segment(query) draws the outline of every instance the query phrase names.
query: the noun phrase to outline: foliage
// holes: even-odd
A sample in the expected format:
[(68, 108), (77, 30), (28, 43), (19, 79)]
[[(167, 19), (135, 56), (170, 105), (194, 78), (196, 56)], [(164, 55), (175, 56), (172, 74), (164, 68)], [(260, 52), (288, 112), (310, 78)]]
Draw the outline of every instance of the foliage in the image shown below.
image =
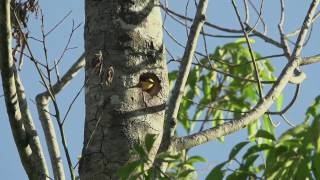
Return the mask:
[[(178, 119), (182, 126), (188, 134), (195, 128), (195, 122), (202, 121), (201, 130), (207, 122), (211, 122), (211, 127), (215, 127), (223, 123), (227, 120), (232, 120), (237, 118), (252, 109), (259, 99), (257, 91), (256, 92), (257, 87), (254, 76), (254, 70), (248, 49), (245, 46), (246, 41), (243, 39), (239, 39), (238, 41), (232, 42), (218, 48), (211, 54), (195, 63), (189, 74), (186, 91), (178, 113)], [(253, 54), (257, 62), (259, 69), (259, 74), (262, 80), (267, 81), (271, 81), (276, 80), (272, 73), (273, 73), (274, 69), (270, 62), (266, 59), (263, 59), (260, 54), (254, 52)], [(253, 136), (258, 126), (258, 122), (249, 125), (249, 136)], [(177, 71), (173, 71), (169, 73), (169, 81), (174, 81), (177, 75)], [(267, 129), (272, 129), (268, 123), (264, 123)], [(281, 107), (281, 97), (278, 103)]]
[[(320, 179), (319, 169), (320, 155), (320, 114), (318, 111), (320, 104), (320, 96), (316, 98), (314, 104), (307, 109), (305, 122), (285, 132), (277, 140), (271, 121), (266, 114), (261, 119), (263, 123), (260, 128), (259, 121), (248, 126), (248, 133), (249, 141), (238, 142), (230, 152), (228, 160), (224, 161), (213, 168), (206, 179), (255, 179), (259, 178), (266, 179), (286, 179), (290, 178), (301, 179)], [(227, 121), (224, 118), (229, 118), (233, 119), (237, 118), (245, 112), (250, 110), (259, 98), (256, 92), (256, 86), (254, 82), (242, 80), (237, 80), (237, 77), (254, 80), (253, 69), (250, 65), (250, 60), (247, 48), (243, 48), (244, 40), (240, 40), (217, 48), (214, 53), (207, 58), (201, 59), (192, 69), (187, 82), (188, 87), (185, 93), (185, 99), (182, 101), (178, 117), (183, 128), (189, 133), (194, 129), (195, 123), (200, 118), (204, 118), (207, 122), (212, 120), (211, 128)], [(174, 155), (166, 153), (159, 154), (156, 161), (152, 167), (148, 168), (148, 150), (154, 141), (148, 135), (145, 146), (136, 146), (135, 153), (139, 156), (138, 160), (129, 164), (119, 171), (119, 174), (123, 179), (140, 177), (140, 179), (195, 179), (194, 173), (195, 169), (193, 165), (198, 162), (205, 162), (205, 159), (199, 156), (188, 157), (187, 151), (181, 152)], [(260, 75), (264, 81), (271, 81), (275, 79), (272, 74), (273, 70), (272, 65), (267, 60), (259, 62)], [(168, 168), (166, 172), (161, 171), (161, 167), (156, 165), (164, 162), (168, 163)], [(174, 71), (169, 74), (170, 81), (175, 81), (177, 72)], [(277, 102), (278, 109), (282, 108), (282, 97), (280, 97)], [(260, 54), (254, 53), (255, 58), (261, 58)], [(221, 75), (215, 73), (220, 71), (226, 73)], [(242, 151), (241, 161), (238, 160)], [(215, 71), (207, 67), (214, 67)]]
[[(186, 158), (186, 156), (182, 153), (180, 153), (173, 155), (169, 153), (165, 152), (158, 155), (154, 164), (149, 159), (148, 155), (154, 143), (155, 139), (155, 135), (148, 134), (145, 139), (145, 145), (136, 145), (134, 148), (133, 154), (137, 156), (137, 160), (134, 161), (121, 168), (118, 172), (119, 177), (122, 179), (166, 179), (182, 179), (180, 180), (192, 179), (195, 169), (193, 165), (198, 162), (207, 162), (204, 158), (200, 156), (194, 156)], [(169, 168), (168, 172), (163, 172), (159, 164), (163, 163), (168, 164)], [(152, 167), (149, 165), (152, 164)]]
[[(319, 110), (320, 104), (320, 96), (318, 96), (313, 104), (307, 109), (305, 121), (299, 125), (290, 129), (285, 132), (276, 140), (273, 134), (264, 130), (258, 130), (255, 136), (254, 135), (255, 142), (251, 142), (247, 141), (241, 142), (234, 146), (229, 155), (229, 159), (213, 168), (207, 178), (208, 179), (222, 179), (224, 176), (227, 179), (240, 179), (257, 178), (258, 174), (262, 176), (262, 179), (320, 179), (320, 171), (319, 167), (320, 159), (320, 114)], [(244, 153), (241, 161), (237, 160), (236, 158), (241, 150), (248, 145), (250, 145)], [(232, 164), (234, 161), (238, 163), (238, 167), (228, 174), (228, 166)], [(259, 141), (261, 139), (264, 141)]]
[[(225, 122), (239, 117), (244, 113), (250, 110), (257, 102), (259, 98), (256, 91), (256, 84), (254, 80), (254, 71), (251, 58), (245, 45), (246, 42), (243, 38), (237, 41), (229, 43), (217, 48), (214, 52), (196, 63), (191, 70), (187, 82), (187, 89), (185, 92), (183, 101), (181, 103), (178, 115), (178, 119), (184, 130), (189, 134), (194, 130), (195, 124), (201, 117), (203, 124), (201, 125), (203, 129), (206, 122), (211, 122), (211, 127), (215, 127)], [(139, 158), (135, 161), (122, 168), (119, 172), (119, 176), (124, 179), (131, 178), (153, 179), (156, 177), (160, 179), (195, 179), (193, 173), (195, 170), (194, 164), (198, 162), (205, 162), (205, 159), (199, 156), (188, 157), (187, 151), (178, 153), (174, 155), (166, 153), (159, 154), (156, 161), (151, 168), (147, 168), (149, 163), (147, 145), (139, 145), (135, 147), (135, 153)], [(258, 53), (254, 52), (254, 57), (258, 60), (259, 74), (263, 81), (272, 81), (276, 78), (271, 74), (274, 70), (268, 60), (262, 58)], [(263, 126), (266, 131), (258, 131), (257, 135), (266, 136), (269, 132), (273, 136), (274, 129), (267, 116), (263, 118)], [(253, 138), (257, 131), (259, 121), (248, 126), (248, 135)], [(229, 161), (224, 163), (226, 164), (234, 158), (239, 150), (249, 142), (239, 143), (230, 155)], [(166, 172), (162, 172), (160, 167), (157, 167), (157, 163), (161, 164), (162, 161), (168, 163), (168, 168)], [(177, 78), (177, 71), (173, 71), (169, 73), (169, 81), (172, 82)], [(248, 165), (255, 160), (251, 155), (246, 163)], [(222, 178), (223, 173), (217, 170), (213, 170), (215, 177), (219, 172)], [(277, 106), (281, 108), (282, 102), (281, 97)], [(221, 165), (220, 169), (224, 167)], [(153, 142), (148, 140), (147, 142)]]

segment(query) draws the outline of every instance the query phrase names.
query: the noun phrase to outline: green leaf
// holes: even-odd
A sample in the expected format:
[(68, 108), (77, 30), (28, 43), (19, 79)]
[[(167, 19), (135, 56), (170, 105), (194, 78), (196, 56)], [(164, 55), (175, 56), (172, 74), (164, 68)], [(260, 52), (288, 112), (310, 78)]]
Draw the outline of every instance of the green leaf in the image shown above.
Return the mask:
[(311, 172), (309, 168), (308, 167), (309, 160), (306, 158), (302, 158), (302, 160), (300, 161), (296, 161), (297, 165), (295, 166), (291, 166), (290, 168), (294, 170), (295, 170), (294, 176), (292, 177), (295, 177), (297, 179), (311, 179), (307, 177), (310, 177), (310, 172)]
[(249, 143), (251, 142), (247, 141), (244, 141), (246, 142), (241, 142), (235, 145), (231, 151), (229, 155), (229, 160), (231, 160), (235, 158), (235, 157), (242, 148)]
[(255, 160), (261, 155), (257, 154), (253, 154), (255, 155), (251, 155), (247, 157), (245, 162), (243, 166), (241, 166), (245, 169), (249, 169), (251, 166), (253, 168)]
[(163, 153), (161, 153), (157, 155), (157, 159), (158, 159), (163, 162), (174, 162), (179, 160), (180, 156), (179, 154), (173, 155), (169, 154), (171, 153), (165, 152)]
[(178, 72), (176, 69), (175, 71), (171, 71), (168, 75), (169, 80), (170, 82), (174, 81), (177, 77)]
[(256, 134), (255, 137), (260, 138), (258, 137), (271, 140), (275, 141), (276, 140), (273, 134), (272, 134), (267, 131), (260, 129), (259, 129)]
[(181, 167), (183, 167), (183, 169), (188, 169), (195, 170), (195, 167), (194, 166), (190, 164), (183, 163), (182, 162)]
[(254, 174), (252, 174), (252, 173), (240, 170), (237, 170), (235, 171), (226, 178), (226, 180), (238, 180), (240, 179), (242, 180), (251, 179), (249, 178), (253, 176), (254, 178)]
[(300, 140), (296, 138), (292, 139), (289, 139), (280, 143), (278, 143), (286, 146), (290, 148), (291, 149), (295, 148), (296, 147), (298, 148), (302, 146), (302, 144), (301, 140)]
[(300, 135), (304, 136), (307, 129), (308, 129), (309, 125), (305, 123), (301, 123), (303, 124), (300, 124), (288, 130), (284, 133), (278, 138), (278, 142), (282, 142), (288, 140), (293, 139)]
[(251, 146), (243, 156), (243, 159), (246, 159), (249, 155), (253, 155), (253, 154), (266, 150), (274, 148), (268, 144), (256, 144), (258, 145)]
[(190, 169), (186, 170), (182, 171), (184, 172), (179, 173), (178, 177), (181, 178), (185, 178), (191, 173), (195, 171), (193, 170)]
[(118, 170), (117, 175), (123, 180), (128, 179), (128, 178), (138, 167), (139, 166), (141, 165), (141, 162), (137, 161), (133, 161), (135, 162), (132, 162), (122, 167)]
[(210, 78), (207, 74), (207, 76), (204, 76), (202, 79), (202, 85), (204, 97), (202, 98), (209, 100), (211, 100), (211, 89), (212, 91), (211, 84), (211, 76)]
[(257, 94), (256, 89), (250, 86), (245, 86), (247, 87), (244, 87), (242, 92), (244, 96), (250, 98), (251, 101), (255, 103), (258, 99), (258, 95)]
[(150, 151), (156, 139), (156, 136), (158, 135), (154, 134), (147, 134), (145, 138), (145, 145), (147, 152), (151, 152)]
[(320, 179), (320, 152), (316, 153), (312, 158), (312, 168), (311, 168), (313, 173), (316, 178), (316, 179)]
[(148, 156), (144, 149), (141, 145), (135, 145), (134, 148), (135, 151), (139, 154), (140, 158), (148, 158)]
[(278, 97), (277, 102), (277, 111), (281, 111), (282, 110), (283, 102), (283, 96), (281, 93)]
[(190, 156), (186, 162), (187, 163), (193, 165), (194, 163), (201, 162), (207, 162), (207, 160), (201, 156), (191, 156), (191, 158)]
[(223, 179), (225, 172), (225, 170), (221, 169), (230, 161), (226, 161), (214, 167), (211, 171), (206, 178), (206, 180), (219, 180)]
[(318, 116), (316, 115), (320, 113), (318, 111), (320, 108), (320, 95), (316, 97), (314, 102), (313, 103), (307, 110), (306, 115), (306, 120), (305, 118), (306, 122), (310, 117), (314, 117)]
[(247, 128), (248, 132), (248, 136), (251, 141), (255, 140), (254, 139), (254, 137), (257, 131), (258, 127), (258, 125), (257, 120), (249, 124)]
[(310, 130), (311, 131), (308, 131), (311, 138), (311, 140), (313, 144), (314, 148), (315, 146), (315, 151), (318, 153), (320, 153), (320, 115), (316, 115), (311, 125)]
[(272, 64), (267, 60), (266, 59), (265, 63), (264, 63), (268, 71), (273, 72), (274, 70), (274, 68)]
[[(239, 44), (243, 45), (241, 44), (246, 44), (247, 42), (248, 41), (244, 38), (240, 38), (236, 40), (235, 43)], [(255, 40), (250, 38), (249, 41), (250, 44), (254, 44), (255, 42)]]
[(196, 87), (196, 83), (198, 82), (200, 77), (199, 66), (194, 66), (194, 67), (190, 72), (188, 77), (187, 84), (190, 84), (188, 85), (192, 88)]
[(272, 119), (270, 119), (268, 115), (264, 115), (263, 118), (263, 125), (264, 129), (273, 135), (275, 134), (275, 128), (273, 124), (272, 123)]

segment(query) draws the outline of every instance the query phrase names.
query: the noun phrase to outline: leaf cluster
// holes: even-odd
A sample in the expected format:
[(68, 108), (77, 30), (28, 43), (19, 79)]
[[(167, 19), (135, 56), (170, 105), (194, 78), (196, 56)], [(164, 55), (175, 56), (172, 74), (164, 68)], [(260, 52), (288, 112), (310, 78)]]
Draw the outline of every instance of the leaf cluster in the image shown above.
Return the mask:
[[(247, 48), (245, 39), (241, 39), (216, 48), (213, 53), (201, 59), (194, 63), (189, 74), (183, 100), (181, 103), (177, 119), (188, 134), (193, 130), (197, 122), (203, 122), (199, 130), (203, 130), (205, 124), (211, 123), (211, 127), (216, 127), (227, 121), (231, 121), (238, 118), (253, 108), (260, 99), (257, 90), (257, 83), (251, 57)], [(273, 75), (274, 69), (268, 59), (264, 59), (259, 53), (252, 52), (259, 69), (259, 75), (263, 81), (273, 81), (277, 78)], [(173, 71), (169, 73), (169, 79), (171, 83), (176, 79), (178, 71)], [(251, 129), (256, 129), (258, 124), (254, 123), (249, 131), (250, 135), (256, 132)]]
[[(254, 137), (255, 143), (248, 141), (241, 142), (234, 146), (229, 155), (229, 159), (214, 167), (206, 179), (240, 179), (292, 179), (320, 179), (320, 114), (319, 110), (320, 104), (320, 96), (318, 96), (313, 104), (307, 109), (305, 121), (299, 125), (288, 130), (281, 135), (277, 140), (272, 133), (264, 130), (259, 130)], [(227, 167), (234, 161), (238, 162), (238, 167), (232, 170)], [(236, 158), (246, 146), (246, 150), (243, 154), (240, 161)], [(261, 174), (261, 178), (257, 176)], [(264, 141), (259, 141), (260, 138)]]

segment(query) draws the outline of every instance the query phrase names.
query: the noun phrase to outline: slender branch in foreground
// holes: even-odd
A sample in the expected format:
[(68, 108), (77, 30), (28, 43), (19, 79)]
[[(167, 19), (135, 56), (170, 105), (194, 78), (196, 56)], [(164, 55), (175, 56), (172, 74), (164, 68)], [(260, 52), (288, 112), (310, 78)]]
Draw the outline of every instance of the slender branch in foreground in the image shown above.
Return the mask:
[(236, 5), (234, 1), (235, 0), (231, 0), (232, 4), (237, 16), (239, 22), (245, 38), (249, 51), (253, 67), (254, 67), (254, 72), (255, 80), (257, 81), (258, 93), (261, 101), (263, 98), (263, 91), (260, 78), (259, 75), (259, 71), (258, 66), (256, 62), (255, 58), (253, 54), (251, 45), (249, 39), (248, 35), (245, 30), (243, 23), (242, 23), (240, 15)]
[(299, 94), (300, 88), (300, 84), (296, 84), (296, 86), (294, 94), (292, 98), (291, 99), (291, 100), (288, 105), (283, 108), (282, 110), (274, 112), (270, 111), (265, 113), (272, 115), (281, 115), (287, 112), (293, 105), (296, 101)]
[(208, 0), (201, 0), (198, 5), (196, 14), (195, 19), (191, 27), (190, 32), (187, 43), (182, 60), (181, 66), (177, 78), (175, 85), (170, 98), (168, 108), (166, 112), (166, 116), (165, 139), (170, 139), (174, 134), (176, 128), (177, 120), (177, 116), (179, 108), (181, 102), (185, 87), (190, 70), (192, 61), (196, 47), (198, 39), (200, 33), (205, 20), (205, 14), (208, 2)]
[(279, 32), (281, 41), (283, 51), (288, 60), (290, 59), (290, 53), (291, 55), (287, 39), (286, 40), (283, 28), (284, 24), (285, 8), (284, 1), (282, 0), (280, 0), (280, 4), (281, 8), (280, 13), (280, 18), (279, 22), (278, 27)]
[[(49, 112), (49, 107), (45, 107), (48, 109), (39, 109), (38, 107), (38, 111), (42, 126), (46, 139), (48, 149), (51, 161), (53, 172), (55, 179), (65, 180), (65, 175), (62, 161), (59, 148), (54, 130), (54, 127), (51, 121), (44, 121), (47, 120), (51, 120), (51, 119), (45, 119), (46, 115), (40, 113), (45, 112)], [(32, 52), (31, 48), (22, 30), (21, 25), (22, 24), (18, 18), (16, 13), (14, 12), (13, 11), (14, 17), (18, 23), (18, 28), (22, 35), (23, 40), (30, 55), (31, 59), (34, 64), (37, 71), (40, 77), (41, 81), (49, 93), (51, 99), (55, 97), (52, 94), (51, 88), (49, 86), (46, 82), (45, 77), (39, 66), (39, 65), (35, 59), (36, 59)], [(40, 103), (47, 103), (49, 99), (42, 98), (38, 95), (37, 97), (37, 102)], [(47, 116), (50, 118), (50, 114), (48, 113)], [(53, 132), (55, 134), (50, 134)]]
[(29, 139), (29, 143), (30, 147), (32, 150), (32, 155), (34, 156), (33, 161), (33, 162), (37, 169), (41, 173), (43, 177), (49, 177), (49, 173), (46, 160), (45, 158), (37, 131), (34, 125), (34, 122), (27, 103), (26, 96), (24, 90), (24, 88), (17, 71), (16, 67), (14, 66), (13, 70), (14, 72), (15, 80), (17, 91), (18, 98), (20, 109), (21, 109), (22, 121), (26, 131), (27, 138)]
[(11, 39), (12, 41), (11, 34), (10, 7), (10, 0), (5, 0), (0, 2), (0, 66), (1, 72), (2, 84), (7, 111), (8, 116), (14, 140), (23, 166), (27, 174), (29, 179), (45, 179), (48, 174), (47, 168), (40, 163), (35, 163), (35, 160), (39, 160), (37, 156), (39, 152), (36, 151), (31, 144), (36, 143), (33, 139), (28, 139), (29, 137), (26, 131), (24, 124), (18, 97), (15, 79), (14, 70), (14, 64), (12, 54)]
[(312, 23), (312, 17), (313, 17), (317, 7), (319, 4), (319, 0), (313, 0), (310, 6), (307, 14), (305, 18), (295, 46), (290, 60), (282, 71), (281, 74), (276, 82), (266, 95), (264, 100), (259, 103), (248, 113), (239, 119), (229, 122), (227, 122), (217, 127), (212, 128), (190, 135), (174, 139), (172, 145), (176, 151), (180, 151), (184, 149), (188, 149), (198, 145), (203, 144), (216, 138), (224, 136), (230, 134), (243, 128), (256, 120), (265, 113), (279, 96), (288, 83), (290, 79), (293, 75), (295, 70), (299, 65), (300, 57), (302, 48), (309, 29)]
[[(56, 135), (50, 113), (49, 113), (49, 104), (50, 100), (52, 100), (50, 92), (48, 90), (44, 92), (37, 95), (36, 99), (38, 112), (46, 138), (48, 146), (50, 157), (53, 165), (58, 166), (58, 171), (63, 166), (59, 166), (62, 162), (58, 144), (56, 140)], [(61, 79), (61, 80), (52, 86), (52, 94), (54, 95), (60, 92), (73, 78), (85, 65), (85, 59), (83, 53), (81, 56), (72, 66)], [(63, 146), (65, 151), (70, 171), (72, 174), (73, 170), (71, 160), (68, 151), (64, 135), (64, 131), (59, 123), (60, 134), (63, 142)]]
[(302, 58), (302, 59), (300, 63), (300, 66), (307, 65), (320, 62), (320, 54), (318, 54), (313, 56)]

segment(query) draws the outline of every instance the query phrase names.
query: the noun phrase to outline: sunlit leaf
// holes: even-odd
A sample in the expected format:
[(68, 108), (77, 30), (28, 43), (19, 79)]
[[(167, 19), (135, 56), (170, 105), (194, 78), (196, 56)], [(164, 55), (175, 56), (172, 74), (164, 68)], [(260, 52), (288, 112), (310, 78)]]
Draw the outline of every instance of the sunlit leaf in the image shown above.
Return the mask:
[(190, 175), (190, 174), (194, 172), (194, 170), (187, 169), (189, 170), (186, 170), (182, 172), (177, 176), (180, 178), (185, 178)]
[(257, 122), (258, 121), (253, 121), (255, 122), (250, 123), (247, 128), (248, 132), (248, 136), (251, 141), (253, 141), (255, 138), (254, 137), (256, 133), (258, 128), (259, 128)]
[(243, 168), (248, 169), (253, 168), (254, 164), (254, 163), (260, 155), (258, 154), (255, 154), (248, 156), (245, 161), (245, 162), (242, 167)]
[(244, 141), (246, 142), (241, 142), (237, 144), (234, 146), (229, 154), (229, 160), (231, 160), (235, 158), (235, 157), (241, 149), (249, 143), (251, 142), (247, 141)]
[(134, 150), (138, 153), (141, 158), (145, 158), (148, 157), (148, 156), (144, 149), (141, 145), (135, 145), (134, 148)]
[(227, 162), (224, 162), (220, 164), (219, 164), (212, 169), (206, 178), (206, 180), (218, 180), (223, 179), (225, 172), (225, 170), (221, 169), (230, 161), (225, 161)]
[(283, 96), (281, 93), (278, 97), (277, 102), (276, 100), (277, 104), (277, 111), (281, 111), (282, 110), (283, 102)]
[(317, 152), (312, 158), (312, 168), (311, 168), (313, 173), (316, 178), (316, 179), (320, 179), (320, 152)]
[(150, 152), (151, 149), (154, 144), (155, 140), (156, 140), (156, 136), (158, 135), (154, 134), (147, 134), (145, 138), (145, 145), (147, 152)]
[(273, 134), (272, 134), (267, 131), (260, 129), (259, 129), (256, 134), (255, 137), (258, 137), (271, 140), (275, 141), (276, 140)]
[(213, 99), (211, 97), (211, 89), (212, 91), (211, 86), (211, 77), (205, 76), (202, 78), (202, 85), (204, 97), (205, 99), (209, 100)]
[(135, 172), (135, 170), (142, 164), (138, 161), (133, 161), (135, 162), (132, 162), (122, 167), (118, 170), (117, 174), (120, 178), (124, 180), (125, 180), (126, 178), (127, 180), (130, 175), (131, 174), (134, 172)]
[(271, 146), (268, 144), (256, 144), (258, 145), (251, 146), (243, 156), (243, 159), (246, 159), (249, 155), (253, 155), (253, 154), (266, 150), (268, 150), (273, 148), (273, 146)]
[(191, 164), (193, 164), (199, 162), (206, 162), (208, 161), (204, 158), (200, 156), (192, 156), (188, 158), (186, 162), (186, 163)]

